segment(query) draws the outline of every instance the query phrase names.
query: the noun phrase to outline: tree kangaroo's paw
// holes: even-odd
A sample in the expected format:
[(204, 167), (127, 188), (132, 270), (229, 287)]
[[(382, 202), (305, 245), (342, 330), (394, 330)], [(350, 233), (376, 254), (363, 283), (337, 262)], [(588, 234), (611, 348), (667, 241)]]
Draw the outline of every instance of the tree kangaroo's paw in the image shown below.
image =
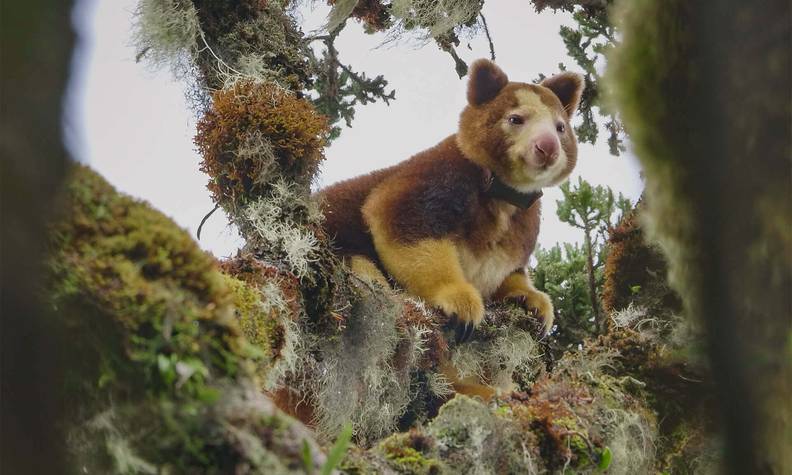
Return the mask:
[(456, 326), (456, 339), (459, 344), (469, 340), (476, 325), (480, 323), (484, 315), (484, 307), (483, 300), (480, 294), (472, 285), (464, 283), (445, 286), (428, 300), (443, 311), (451, 319), (449, 323)]
[(542, 292), (534, 290), (526, 290), (523, 294), (508, 297), (507, 300), (515, 302), (522, 306), (525, 310), (531, 313), (535, 312), (536, 316), (542, 319), (544, 331), (545, 335), (549, 334), (552, 328), (554, 320), (554, 309), (550, 297), (546, 294)]

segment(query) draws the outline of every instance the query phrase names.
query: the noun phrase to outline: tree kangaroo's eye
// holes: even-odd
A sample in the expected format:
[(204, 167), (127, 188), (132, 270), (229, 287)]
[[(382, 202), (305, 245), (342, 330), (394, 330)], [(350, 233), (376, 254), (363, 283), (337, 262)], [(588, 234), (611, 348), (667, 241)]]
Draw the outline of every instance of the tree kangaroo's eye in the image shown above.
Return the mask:
[(510, 115), (507, 119), (509, 123), (509, 124), (516, 125), (520, 125), (524, 123), (524, 118), (521, 116), (514, 114)]
[(556, 129), (558, 133), (564, 133), (565, 131), (565, 124), (561, 122), (560, 122), (556, 124)]

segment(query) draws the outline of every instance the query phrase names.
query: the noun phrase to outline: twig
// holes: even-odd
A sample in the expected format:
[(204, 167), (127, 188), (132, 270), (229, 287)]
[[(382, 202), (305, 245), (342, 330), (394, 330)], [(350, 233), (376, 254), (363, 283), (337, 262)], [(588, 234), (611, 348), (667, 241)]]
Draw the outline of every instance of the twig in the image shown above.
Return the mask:
[(201, 221), (197, 230), (197, 240), (200, 240), (202, 228), (205, 223), (208, 219), (220, 206), (219, 204), (216, 204), (214, 208), (207, 214), (205, 215)]
[(486, 20), (482, 12), (479, 13), (484, 28), (485, 34), (489, 43), (490, 55), (492, 61), (495, 61), (496, 57), (494, 49), (494, 45), (490, 34)]

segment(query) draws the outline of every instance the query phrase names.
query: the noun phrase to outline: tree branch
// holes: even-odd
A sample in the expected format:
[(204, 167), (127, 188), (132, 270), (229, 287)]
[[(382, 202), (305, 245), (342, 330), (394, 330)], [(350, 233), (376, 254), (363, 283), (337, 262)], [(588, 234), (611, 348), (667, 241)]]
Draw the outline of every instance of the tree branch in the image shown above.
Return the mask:
[(485, 34), (489, 44), (490, 53), (491, 61), (495, 61), (496, 57), (494, 49), (494, 45), (490, 34), (486, 20), (483, 14), (480, 11), (479, 15), (481, 19), (484, 29)]

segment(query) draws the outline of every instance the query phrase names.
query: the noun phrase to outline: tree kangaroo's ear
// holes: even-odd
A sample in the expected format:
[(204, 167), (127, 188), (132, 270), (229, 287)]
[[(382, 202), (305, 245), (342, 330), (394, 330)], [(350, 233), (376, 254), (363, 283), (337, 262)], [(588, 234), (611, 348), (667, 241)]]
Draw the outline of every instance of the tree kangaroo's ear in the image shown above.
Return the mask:
[(492, 61), (485, 59), (478, 59), (471, 66), (469, 74), (470, 78), (468, 83), (467, 98), (470, 105), (478, 106), (493, 99), (508, 82), (508, 76), (496, 65)]
[(568, 72), (564, 72), (547, 79), (541, 82), (541, 85), (549, 89), (559, 98), (568, 118), (572, 116), (578, 108), (585, 85), (584, 77), (579, 74)]

